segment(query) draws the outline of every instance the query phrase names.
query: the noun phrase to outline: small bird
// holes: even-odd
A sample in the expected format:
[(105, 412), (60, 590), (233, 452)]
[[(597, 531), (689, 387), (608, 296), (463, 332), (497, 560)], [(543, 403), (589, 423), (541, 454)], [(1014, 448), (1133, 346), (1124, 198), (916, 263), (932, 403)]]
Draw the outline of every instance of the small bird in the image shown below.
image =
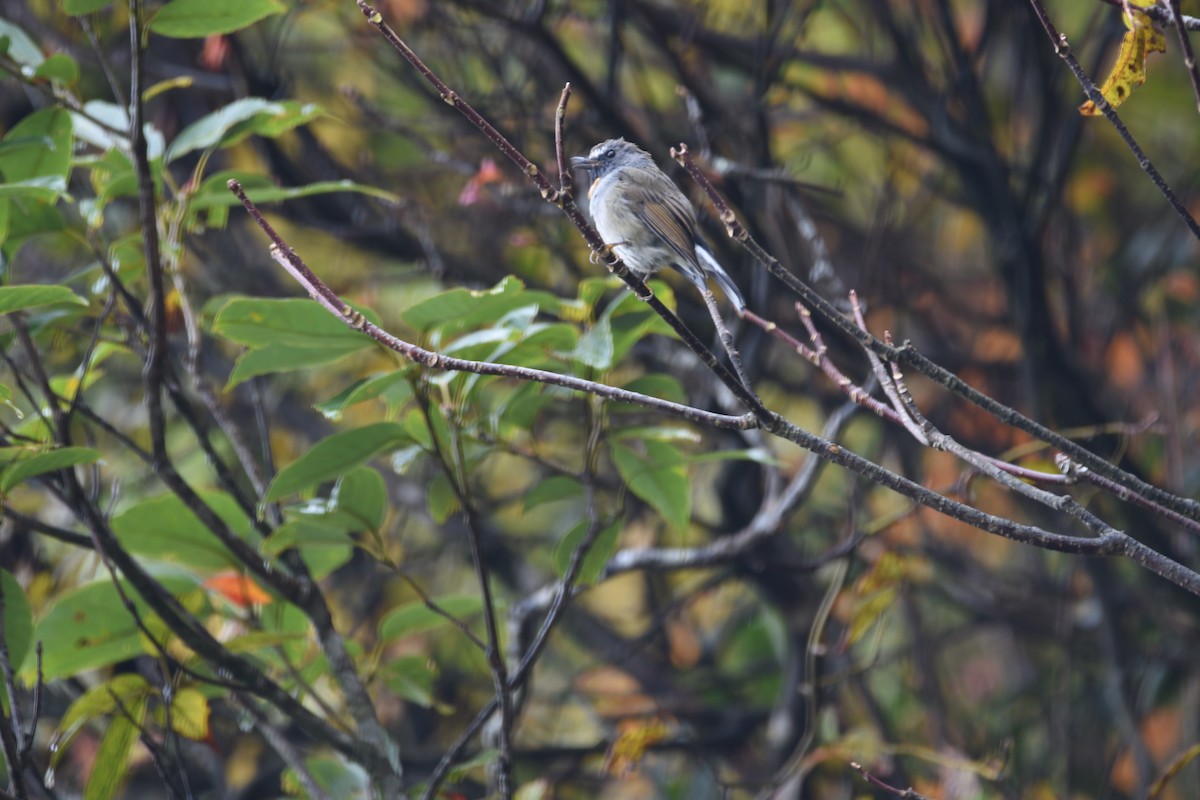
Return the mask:
[(586, 157), (571, 158), (573, 166), (586, 169), (593, 179), (588, 195), (591, 215), (601, 238), (613, 248), (632, 272), (644, 279), (666, 266), (675, 268), (702, 291), (706, 290), (706, 276), (714, 278), (741, 315), (747, 307), (740, 291), (717, 261), (698, 233), (694, 208), (683, 192), (656, 164), (650, 154), (634, 144), (620, 138), (604, 141), (594, 146)]

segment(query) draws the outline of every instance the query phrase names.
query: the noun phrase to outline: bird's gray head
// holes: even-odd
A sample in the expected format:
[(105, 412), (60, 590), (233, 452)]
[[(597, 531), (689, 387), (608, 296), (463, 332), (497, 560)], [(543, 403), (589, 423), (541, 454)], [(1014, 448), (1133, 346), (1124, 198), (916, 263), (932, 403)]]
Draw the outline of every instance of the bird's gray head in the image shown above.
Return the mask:
[(624, 167), (650, 167), (655, 166), (654, 160), (648, 152), (622, 138), (606, 140), (594, 146), (586, 157), (573, 157), (571, 165), (588, 170), (593, 180), (598, 180), (614, 170)]

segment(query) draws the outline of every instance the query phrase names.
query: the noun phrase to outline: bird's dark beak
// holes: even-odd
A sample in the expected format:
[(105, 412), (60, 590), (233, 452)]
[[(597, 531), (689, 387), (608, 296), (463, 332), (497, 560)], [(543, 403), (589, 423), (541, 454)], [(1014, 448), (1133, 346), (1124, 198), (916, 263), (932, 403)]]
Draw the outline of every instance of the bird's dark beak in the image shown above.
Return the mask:
[(577, 156), (571, 158), (571, 163), (572, 167), (590, 170), (596, 167), (598, 162), (585, 156)]

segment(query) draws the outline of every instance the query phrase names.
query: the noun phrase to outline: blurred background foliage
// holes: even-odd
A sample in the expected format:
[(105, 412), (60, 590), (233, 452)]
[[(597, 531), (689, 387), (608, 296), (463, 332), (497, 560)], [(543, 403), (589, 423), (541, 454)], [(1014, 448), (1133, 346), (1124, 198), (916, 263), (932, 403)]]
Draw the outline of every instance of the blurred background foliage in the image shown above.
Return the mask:
[[(586, 520), (590, 433), (597, 432), (596, 507), (613, 532), (598, 543), (600, 560), (619, 549), (702, 545), (741, 529), (761, 507), (765, 473), (793, 477), (809, 456), (785, 442), (699, 428), (541, 386), (418, 370), (340, 329), (317, 308), (260, 304), (299, 293), (269, 258), (265, 241), (223, 189), (227, 170), (263, 192), (351, 181), (354, 191), (324, 191), (268, 205), (270, 221), (332, 287), (400, 337), (469, 358), (491, 358), (505, 341), (508, 359), (739, 414), (705, 369), (589, 257), (578, 232), (380, 39), (351, 1), (292, 2), (236, 33), (146, 39), (147, 118), (167, 146), (220, 110), (242, 108), (244, 124), (159, 162), (173, 360), (184, 366), (192, 314), (199, 344), (187, 393), (206, 382), (264, 470), (307, 464), (277, 496), (294, 525), (255, 544), (271, 559), (297, 545), (322, 585), (414, 781), (420, 781), (494, 690), (483, 655), (457, 627), (419, 612), (430, 595), (483, 635), (458, 491), (469, 490), (501, 609), (515, 606), (561, 573)], [(1200, 491), (1200, 288), (1195, 244), (1107, 122), (1078, 115), (1082, 94), (1026, 5), (998, 0), (780, 2), (772, 0), (385, 0), (378, 9), (418, 55), (554, 179), (553, 111), (568, 80), (567, 155), (619, 134), (646, 146), (694, 197), (710, 242), (757, 312), (802, 335), (793, 299), (734, 244), (666, 152), (685, 141), (766, 249), (832, 300), (857, 290), (873, 332), (907, 340), (975, 386), (1164, 488), (1192, 498)], [(779, 534), (737, 561), (708, 569), (628, 572), (607, 578), (578, 596), (535, 671), (515, 735), (517, 785), (562, 797), (748, 797), (776, 779), (792, 797), (853, 797), (869, 792), (848, 762), (936, 798), (1136, 797), (1200, 736), (1197, 600), (1132, 566), (1037, 551), (974, 530), (830, 468)], [(80, 440), (101, 454), (90, 484), (126, 547), (153, 565), (207, 625), (259, 636), (257, 658), (338, 710), (306, 622), (277, 599), (215, 581), (225, 560), (205, 562), (159, 526), (188, 512), (162, 510), (162, 484), (116, 434), (147, 447), (139, 352), (120, 309), (105, 317), (105, 259), (139, 298), (146, 293), (130, 167), (74, 124), (71, 150), (62, 193), (6, 207), (3, 284), (67, 284), (84, 305), (29, 318), (43, 365), (59, 380), (86, 375), (81, 394), (96, 417), (78, 420)], [(130, 61), (127, 7), (97, 2), (86, 16), (44, 0), (0, 0), (4, 23), (24, 31), (43, 56), (69, 56), (78, 71), (0, 82), (0, 126), (7, 132), (57, 104), (125, 101)], [(79, 530), (68, 506), (41, 482), (5, 486), (0, 555), (26, 596), (41, 638), (90, 580), (112, 587), (91, 548), (45, 535), (31, 520)], [(160, 720), (158, 737), (178, 733), (199, 794), (248, 797), (303, 793), (236, 703), (208, 688), (199, 732)], [(1194, 100), (1174, 35), (1120, 116), (1196, 216), (1200, 155)], [(914, 479), (1013, 520), (1062, 525), (863, 412), (840, 435), (844, 445)], [(814, 432), (846, 398), (819, 371), (745, 324), (738, 339), (757, 388), (771, 407)], [(125, 672), (157, 680), (156, 652), (126, 619), (121, 647), (54, 667), (38, 752), (90, 688)], [(912, 394), (936, 425), (978, 450), (1051, 470), (1049, 451), (915, 376)], [(1125, 28), (1114, 3), (1050, 3), (1050, 14), (1099, 81)], [(1195, 539), (1107, 495), (1078, 497), (1179, 562), (1197, 567)], [(5, 327), (6, 444), (38, 418), (17, 385), (33, 359)], [(168, 445), (181, 473), (199, 490), (221, 488), (192, 427), (173, 415)], [(65, 786), (84, 785), (107, 727), (92, 722), (53, 758)], [(706, 339), (712, 326), (691, 287), (670, 277), (655, 286)], [(132, 748), (124, 796), (162, 790), (144, 754)], [(1174, 777), (1160, 797), (1200, 797), (1200, 773), (1194, 763)], [(353, 463), (323, 471), (311, 448), (331, 435)], [(284, 725), (319, 777), (336, 758)], [(448, 784), (458, 796), (481, 796), (485, 769), (476, 765)], [(831, 337), (830, 349), (857, 381), (869, 370), (850, 345)], [(204, 410), (217, 455), (233, 464), (244, 457)], [(248, 539), (253, 515), (225, 498), (226, 519)], [(6, 182), (25, 177), (10, 150), (0, 152)], [(855, 538), (849, 557), (825, 562), (821, 554)], [(282, 331), (254, 327), (269, 307)], [(249, 97), (279, 104), (250, 116)]]

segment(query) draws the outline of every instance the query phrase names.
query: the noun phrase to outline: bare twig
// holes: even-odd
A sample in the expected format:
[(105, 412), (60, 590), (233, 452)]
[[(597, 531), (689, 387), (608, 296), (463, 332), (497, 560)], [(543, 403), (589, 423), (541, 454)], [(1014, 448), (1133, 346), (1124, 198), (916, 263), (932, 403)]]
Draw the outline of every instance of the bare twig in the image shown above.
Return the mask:
[(1100, 91), (1075, 58), (1065, 34), (1059, 33), (1050, 18), (1041, 0), (1028, 0), (1052, 43), (1056, 54), (1061, 57), (1083, 89), (1088, 99), (1093, 102), (1118, 133), (1140, 166), (1195, 238), (1200, 239), (1200, 225), (1161, 175)]
[(850, 767), (860, 774), (869, 783), (878, 788), (905, 800), (929, 800), (925, 796), (917, 792), (911, 787), (903, 790), (888, 784), (873, 775), (861, 765), (855, 762), (851, 762)]
[(239, 183), (230, 180), (230, 189), (240, 199), (247, 210), (272, 241), (271, 256), (295, 278), (311, 297), (350, 327), (360, 331), (402, 356), (430, 368), (494, 375), (555, 385), (603, 397), (610, 400), (636, 404), (687, 420), (718, 428), (740, 430), (754, 426), (754, 418), (748, 415), (734, 416), (718, 414), (598, 383), (547, 371), (508, 365), (464, 360), (440, 354), (399, 339), (371, 323), (346, 303), (315, 274), (286, 243), (243, 192)]
[[(805, 717), (804, 731), (789, 758), (757, 795), (760, 800), (767, 800), (774, 796), (776, 789), (785, 782), (802, 781), (807, 772), (805, 757), (817, 734), (816, 720), (818, 677), (817, 657), (821, 651), (820, 642), (833, 609), (834, 604), (844, 585), (849, 569), (849, 560), (844, 558), (835, 563), (830, 582), (823, 595), (810, 628), (804, 652), (804, 673), (800, 691), (804, 703)], [(856, 538), (852, 534), (848, 539)]]
[(554, 130), (555, 134), (555, 148), (560, 184), (558, 191), (563, 196), (569, 198), (573, 196), (573, 172), (568, 164), (564, 146), (563, 132), (567, 105), (571, 94), (571, 85), (568, 81), (563, 88), (559, 103), (556, 109)]
[(1194, 96), (1197, 102), (1198, 110), (1200, 110), (1200, 70), (1197, 66), (1196, 58), (1185, 25), (1180, 23), (1184, 18), (1181, 12), (1180, 0), (1160, 0), (1160, 7), (1165, 8), (1171, 14), (1171, 22), (1175, 28), (1181, 51), (1183, 55), (1183, 60), (1191, 81)]
[(739, 380), (746, 390), (758, 397), (745, 371), (740, 354), (734, 343), (733, 337), (722, 317), (711, 289), (706, 286), (700, 291), (715, 326), (720, 340), (730, 360), (731, 365)]
[(275, 725), (269, 721), (253, 700), (241, 697), (235, 692), (230, 698), (254, 719), (255, 727), (288, 767), (292, 769), (298, 781), (312, 800), (333, 800), (316, 780), (309, 769), (302, 754), (297, 750), (285, 734)]
[[(1190, 31), (1200, 31), (1200, 18), (1194, 16), (1174, 14), (1169, 14), (1167, 9), (1160, 5), (1152, 5), (1139, 9), (1161, 24), (1176, 25), (1175, 20), (1181, 20), (1183, 29)], [(1127, 0), (1100, 0), (1109, 5), (1122, 7)]]
[(457, 109), (466, 118), (529, 178), (544, 199), (560, 208), (578, 229), (594, 254), (600, 257), (611, 272), (619, 277), (671, 327), (684, 343), (725, 385), (743, 405), (761, 418), (763, 414), (769, 414), (762, 405), (679, 318), (657, 298), (640, 278), (633, 274), (610, 246), (604, 242), (571, 197), (565, 195), (553, 187), (537, 167), (454, 90), (447, 86), (383, 20), (383, 16), (363, 0), (355, 0), (361, 11), (389, 44), (433, 86), (443, 101)]
[(495, 690), (494, 696), (500, 711), (499, 723), (492, 731), (497, 751), (497, 760), (488, 773), (494, 778), (496, 791), (506, 800), (512, 796), (511, 777), (513, 762), (511, 738), (514, 717), (512, 696), (507, 667), (502, 653), (488, 566), (485, 557), (481, 531), (477, 525), (460, 437), (452, 433), (451, 453), (446, 452), (428, 412), (429, 399), (422, 396), (420, 406), (438, 462), (461, 507), (482, 604), (482, 609), (487, 639), (485, 653)]
[(773, 275), (794, 291), (822, 322), (835, 328), (887, 361), (894, 361), (916, 370), (940, 385), (993, 415), (996, 419), (1051, 445), (1089, 469), (1143, 496), (1156, 507), (1166, 508), (1200, 521), (1200, 502), (1173, 494), (1148, 483), (1110, 463), (1073, 441), (975, 389), (957, 376), (935, 363), (907, 342), (897, 347), (889, 345), (859, 327), (841, 314), (834, 305), (786, 270), (777, 260), (752, 238), (725, 200), (694, 162), (684, 144), (678, 148), (676, 160), (683, 165), (716, 207), (730, 237), (746, 248)]
[[(652, 548), (621, 550), (611, 556), (597, 578), (597, 583), (621, 573), (637, 570), (667, 571), (711, 567), (742, 560), (766, 538), (780, 530), (787, 516), (802, 503), (814, 486), (825, 461), (814, 457), (807, 460), (779, 501), (761, 510), (746, 529), (732, 536), (723, 537), (704, 547), (692, 548)], [(584, 481), (588, 491), (589, 527), (577, 548), (562, 579), (530, 594), (510, 610), (510, 637), (518, 642), (527, 617), (544, 608), (550, 607), (540, 628), (517, 667), (511, 670), (513, 689), (522, 687), (568, 601), (578, 590), (575, 583), (584, 558), (602, 527), (597, 513), (592, 482)], [(424, 799), (429, 800), (435, 796), (437, 788), (475, 733), (498, 709), (494, 700), (478, 713), (442, 757), (428, 782)], [(849, 420), (855, 408), (851, 403), (837, 409), (826, 424), (824, 434), (836, 439)], [(845, 556), (861, 540), (853, 538), (799, 570), (815, 569), (831, 560)], [(589, 464), (595, 457), (595, 445), (589, 443)], [(593, 432), (590, 443), (599, 435)]]

